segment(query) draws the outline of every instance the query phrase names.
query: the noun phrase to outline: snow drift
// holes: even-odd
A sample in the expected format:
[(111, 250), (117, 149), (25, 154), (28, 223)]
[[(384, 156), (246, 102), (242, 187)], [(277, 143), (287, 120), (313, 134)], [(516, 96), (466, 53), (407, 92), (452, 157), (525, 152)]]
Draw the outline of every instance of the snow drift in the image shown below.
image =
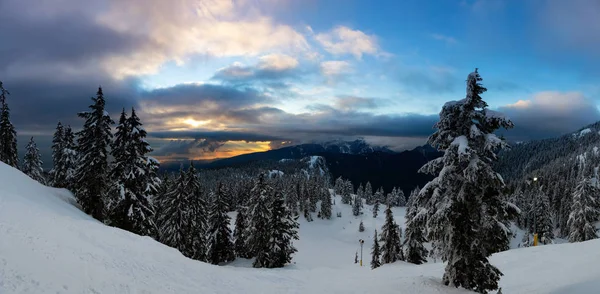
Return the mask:
[[(342, 212), (344, 217), (301, 224), (298, 252), (294, 259), (297, 263), (282, 269), (255, 269), (243, 267), (250, 263), (236, 260), (232, 265), (219, 267), (188, 259), (175, 250), (146, 237), (141, 237), (122, 230), (105, 226), (80, 211), (74, 204), (72, 195), (66, 190), (49, 188), (39, 184), (13, 168), (0, 163), (0, 293), (375, 293), (467, 293), (463, 290), (448, 288), (439, 284), (444, 264), (433, 263), (417, 266), (400, 262), (373, 270), (368, 267), (372, 231), (383, 223), (383, 216), (373, 219), (367, 205), (363, 219), (367, 230), (361, 234), (357, 231), (359, 220), (352, 216), (350, 205), (335, 205), (334, 212)], [(594, 293), (600, 286), (600, 240), (585, 243), (557, 245), (513, 250), (495, 255), (492, 260), (505, 274), (500, 283), (504, 293)], [(359, 238), (365, 239), (364, 258), (366, 266), (360, 267), (352, 262)], [(402, 217), (403, 209), (394, 209), (398, 221)]]

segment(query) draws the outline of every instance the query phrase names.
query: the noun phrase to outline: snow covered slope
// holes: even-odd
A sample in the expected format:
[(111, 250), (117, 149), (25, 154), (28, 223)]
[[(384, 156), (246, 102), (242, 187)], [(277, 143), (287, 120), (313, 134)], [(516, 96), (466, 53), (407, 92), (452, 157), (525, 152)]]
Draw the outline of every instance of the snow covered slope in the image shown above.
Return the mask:
[[(249, 261), (237, 261), (229, 266), (218, 267), (185, 258), (176, 250), (165, 246), (147, 237), (141, 237), (118, 229), (107, 227), (84, 214), (72, 205), (72, 197), (68, 191), (45, 187), (31, 180), (20, 172), (0, 163), (0, 293), (346, 293), (468, 293), (463, 290), (447, 288), (439, 284), (444, 264), (434, 263), (418, 266), (399, 262), (373, 271), (368, 267), (371, 239), (374, 228), (379, 228), (383, 221), (383, 213), (373, 220), (369, 207), (362, 217), (366, 228), (366, 232), (358, 233), (358, 220), (354, 218), (348, 205), (336, 205), (333, 209), (342, 212), (342, 218), (301, 223), (300, 240), (296, 244), (299, 250), (294, 259), (296, 263), (285, 268), (272, 270), (247, 268)], [(594, 293), (600, 286), (600, 241), (514, 250), (493, 256), (492, 260), (505, 274), (501, 282), (504, 293)], [(366, 266), (360, 267), (353, 262), (359, 238), (365, 239), (364, 257)], [(403, 209), (395, 209), (395, 215), (402, 217)]]

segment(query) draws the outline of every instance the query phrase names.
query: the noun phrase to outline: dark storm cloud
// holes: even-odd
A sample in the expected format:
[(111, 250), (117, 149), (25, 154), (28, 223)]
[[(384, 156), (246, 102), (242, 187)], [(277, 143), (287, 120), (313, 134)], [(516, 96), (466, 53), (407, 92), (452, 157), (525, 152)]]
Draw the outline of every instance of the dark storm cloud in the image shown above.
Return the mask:
[(211, 79), (214, 80), (223, 81), (233, 83), (248, 83), (260, 81), (264, 81), (271, 82), (276, 80), (280, 80), (288, 78), (298, 78), (299, 74), (298, 69), (294, 68), (284, 69), (282, 70), (270, 68), (261, 68), (254, 66), (249, 66), (237, 65), (233, 64), (216, 72)]
[(531, 100), (521, 101), (513, 105), (502, 107), (498, 109), (513, 121), (515, 128), (508, 131), (500, 131), (500, 133), (505, 133), (508, 138), (514, 140), (527, 140), (548, 138), (563, 135), (567, 133), (573, 132), (585, 126), (600, 120), (600, 113), (595, 103), (580, 93), (576, 92), (569, 92), (565, 93), (557, 92), (542, 92), (533, 96)]
[(205, 101), (210, 101), (215, 103), (222, 107), (226, 107), (230, 108), (256, 104), (270, 101), (270, 99), (252, 87), (236, 88), (224, 85), (202, 84), (182, 84), (167, 88), (162, 88), (143, 93), (141, 99), (158, 103), (165, 106), (174, 105), (193, 105)]
[[(65, 124), (70, 124), (74, 129), (78, 129), (83, 122), (77, 116), (77, 112), (89, 110), (88, 106), (92, 103), (90, 97), (95, 97), (99, 83), (91, 81), (86, 83), (82, 81), (54, 82), (50, 80), (32, 79), (20, 79), (16, 80), (8, 79), (4, 84), (11, 94), (8, 101), (11, 111), (12, 120), (18, 131), (33, 132), (47, 132), (52, 131), (59, 120)], [(102, 85), (106, 101), (107, 111), (115, 118), (124, 106), (127, 110), (138, 105), (134, 95), (133, 86), (126, 83), (115, 83), (108, 79)]]
[(261, 134), (249, 132), (223, 131), (213, 131), (207, 130), (203, 131), (199, 130), (194, 130), (190, 131), (175, 131), (153, 132), (152, 137), (167, 139), (171, 138), (186, 139), (208, 139), (216, 141), (265, 141), (282, 140), (282, 138), (275, 136)]

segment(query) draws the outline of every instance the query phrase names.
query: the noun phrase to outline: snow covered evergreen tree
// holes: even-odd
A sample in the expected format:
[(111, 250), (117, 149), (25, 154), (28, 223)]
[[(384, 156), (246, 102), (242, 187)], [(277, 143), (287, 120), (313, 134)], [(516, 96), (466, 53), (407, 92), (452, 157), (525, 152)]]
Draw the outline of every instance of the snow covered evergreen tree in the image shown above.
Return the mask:
[(110, 214), (111, 224), (122, 229), (144, 236), (157, 236), (157, 229), (154, 220), (154, 208), (150, 199), (156, 194), (156, 189), (148, 189), (148, 183), (157, 181), (156, 174), (150, 175), (151, 169), (148, 169), (149, 159), (146, 154), (152, 150), (146, 140), (146, 133), (133, 108), (131, 116), (127, 117), (124, 109), (121, 115), (111, 152), (114, 158), (114, 163), (111, 172), (111, 177), (117, 190), (111, 198), (112, 202)]
[(58, 169), (64, 176), (65, 181), (64, 186), (69, 189), (73, 189), (75, 180), (77, 164), (78, 160), (77, 147), (75, 143), (75, 135), (72, 130), (70, 125), (68, 125), (64, 128), (63, 147), (61, 160), (59, 163)]
[(208, 222), (207, 239), (207, 261), (213, 264), (217, 265), (224, 262), (229, 262), (235, 260), (234, 246), (231, 237), (231, 231), (229, 227), (230, 222), (230, 218), (227, 213), (227, 204), (224, 198), (225, 194), (223, 183), (219, 183), (215, 193), (212, 198), (212, 203), (210, 209), (210, 217)]
[(105, 109), (105, 100), (101, 88), (99, 88), (96, 97), (92, 98), (93, 104), (89, 106), (91, 111), (81, 112), (77, 115), (85, 120), (83, 128), (78, 134), (78, 149), (79, 157), (75, 178), (76, 184), (75, 191), (75, 195), (84, 212), (103, 222), (105, 215), (105, 199), (107, 196), (109, 186), (108, 179), (109, 166), (108, 165), (108, 153), (107, 149), (112, 139), (111, 126), (114, 123)]
[(362, 215), (362, 204), (361, 206), (362, 199), (361, 199), (356, 196), (354, 197), (353, 198), (352, 206), (353, 210), (353, 215), (355, 216), (359, 216), (361, 213)]
[(364, 232), (365, 230), (364, 224), (363, 223), (361, 219), (361, 222), (359, 224), (359, 232)]
[(332, 215), (332, 209), (331, 194), (330, 194), (328, 189), (324, 187), (323, 187), (319, 189), (321, 198), (321, 207), (320, 212), (321, 218), (326, 219), (330, 219)]
[[(397, 206), (402, 207), (408, 206), (407, 205), (407, 201), (404, 192), (401, 190), (403, 189), (398, 188), (396, 191), (395, 196), (396, 201), (395, 201)], [(395, 187), (394, 189), (396, 189)]]
[(53, 167), (50, 172), (50, 182), (52, 186), (58, 188), (65, 188), (67, 183), (66, 176), (63, 171), (59, 169), (59, 168), (62, 163), (63, 159), (64, 143), (65, 139), (64, 128), (61, 122), (58, 122), (55, 132), (53, 136), (52, 145), (52, 149)]
[(550, 244), (554, 238), (552, 219), (550, 208), (550, 202), (547, 194), (540, 190), (535, 195), (536, 198), (534, 203), (535, 215), (534, 233), (538, 233), (540, 240), (543, 244)]
[(245, 242), (247, 242), (247, 238), (246, 233), (248, 231), (246, 221), (247, 223), (246, 213), (246, 209), (241, 207), (238, 211), (236, 219), (235, 226), (233, 234), (234, 242), (234, 248), (236, 256), (242, 258), (250, 258), (249, 249), (249, 245)]
[(281, 193), (277, 194), (275, 199), (271, 203), (270, 209), (271, 213), (271, 220), (269, 229), (271, 234), (268, 245), (268, 262), (266, 267), (271, 268), (279, 268), (292, 261), (292, 254), (296, 253), (297, 249), (293, 245), (293, 240), (299, 240), (298, 232), (299, 225), (297, 221), (297, 216), (294, 216), (286, 207)]
[(381, 255), (379, 243), (378, 238), (377, 230), (376, 229), (374, 233), (374, 237), (371, 254), (372, 255), (371, 268), (373, 269), (377, 268), (381, 266)]
[(568, 220), (568, 225), (570, 229), (568, 238), (570, 242), (580, 242), (598, 238), (595, 223), (600, 215), (599, 209), (600, 205), (599, 201), (600, 191), (592, 181), (597, 181), (594, 179), (582, 178), (578, 184), (573, 194), (573, 201), (571, 213)]
[[(505, 219), (513, 216), (512, 212), (519, 210), (504, 201), (501, 194), (504, 184), (502, 177), (492, 169), (492, 164), (497, 158), (496, 151), (507, 145), (493, 133), (501, 127), (512, 128), (512, 122), (497, 113), (487, 110), (487, 104), (479, 95), (487, 90), (480, 84), (481, 78), (477, 70), (468, 76), (466, 99), (446, 103), (440, 114), (440, 121), (434, 126), (438, 129), (428, 140), (429, 144), (445, 151), (443, 157), (431, 161), (422, 167), (420, 171), (436, 175), (435, 179), (430, 182), (420, 191), (418, 205), (427, 209), (426, 222), (427, 239), (431, 242), (435, 254), (447, 263), (443, 279), (444, 284), (468, 289), (484, 293), (498, 288), (498, 281), (502, 273), (488, 261), (488, 257), (497, 250), (499, 244), (492, 244), (500, 239), (506, 244), (512, 235)], [(490, 236), (495, 236), (493, 242), (487, 240)]]
[(41, 156), (38, 149), (33, 137), (31, 137), (30, 141), (27, 146), (22, 168), (22, 172), (29, 176), (31, 178), (37, 181), (42, 184), (45, 184), (45, 179), (43, 175), (43, 170)]
[(379, 201), (379, 203), (386, 203), (385, 198), (385, 194), (382, 187), (380, 187), (373, 196), (372, 203), (370, 204), (374, 204), (377, 201)]
[(2, 82), (0, 80), (0, 151), (0, 160), (10, 166), (18, 169), (18, 164), (17, 137), (15, 129), (10, 119), (10, 110), (6, 101), (7, 97), (10, 93), (5, 89)]
[(371, 205), (373, 200), (373, 190), (370, 182), (367, 182), (364, 189), (364, 197), (365, 199), (367, 204)]
[(373, 207), (373, 218), (377, 218), (378, 213), (380, 208), (379, 201), (380, 200), (375, 200), (375, 203)]
[(160, 242), (166, 245), (177, 249), (187, 257), (191, 257), (192, 250), (190, 239), (190, 217), (188, 209), (189, 205), (188, 197), (188, 193), (186, 185), (186, 175), (182, 165), (178, 176), (173, 184), (172, 188), (161, 201), (162, 211), (159, 221), (161, 225), (159, 229)]
[(190, 245), (188, 253), (193, 259), (204, 261), (206, 260), (207, 244), (207, 233), (209, 212), (204, 190), (201, 185), (197, 170), (196, 170), (192, 161), (185, 175), (185, 187), (187, 202), (188, 202), (189, 230), (188, 241)]
[(400, 229), (394, 220), (393, 213), (390, 206), (388, 205), (385, 212), (386, 216), (385, 222), (382, 228), (382, 231), (380, 236), (380, 240), (383, 244), (381, 245), (382, 259), (382, 264), (392, 263), (396, 261), (402, 259), (402, 254)]
[(418, 188), (412, 192), (407, 205), (405, 217), (406, 229), (405, 228), (404, 254), (406, 261), (415, 264), (421, 264), (427, 261), (426, 259), (428, 252), (424, 246), (425, 240), (423, 229), (425, 222), (425, 214), (420, 211), (415, 200), (419, 192)]
[(251, 193), (252, 197), (250, 202), (250, 206), (248, 212), (248, 226), (247, 243), (250, 247), (250, 253), (252, 257), (256, 257), (253, 266), (258, 268), (267, 267), (268, 265), (269, 241), (271, 236), (269, 228), (271, 219), (271, 212), (269, 209), (273, 196), (273, 190), (266, 181), (263, 174), (260, 174), (259, 178)]

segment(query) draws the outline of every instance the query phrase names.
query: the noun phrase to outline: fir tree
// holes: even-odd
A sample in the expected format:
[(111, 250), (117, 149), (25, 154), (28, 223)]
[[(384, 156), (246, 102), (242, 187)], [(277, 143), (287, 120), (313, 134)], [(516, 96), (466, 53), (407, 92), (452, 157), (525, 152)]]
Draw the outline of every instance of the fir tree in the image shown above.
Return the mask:
[(426, 262), (426, 257), (428, 253), (427, 249), (423, 245), (426, 241), (424, 237), (423, 229), (425, 222), (425, 214), (418, 210), (418, 203), (416, 203), (417, 196), (419, 192), (418, 188), (412, 192), (407, 205), (405, 217), (406, 229), (405, 228), (404, 254), (406, 261), (415, 264), (421, 264)]
[[(487, 104), (479, 95), (487, 90), (480, 84), (481, 78), (476, 70), (468, 76), (466, 99), (445, 103), (440, 115), (440, 120), (435, 126), (438, 130), (427, 140), (430, 145), (444, 151), (444, 156), (429, 162), (420, 170), (437, 176), (420, 191), (419, 198), (420, 206), (427, 209), (426, 222), (427, 239), (431, 242), (435, 254), (440, 256), (447, 264), (443, 278), (444, 284), (456, 287), (462, 287), (482, 293), (497, 289), (501, 273), (498, 269), (489, 263), (488, 256), (497, 250), (499, 245), (494, 243), (501, 239), (502, 246), (507, 243), (511, 235), (506, 219), (512, 217), (512, 207), (506, 204), (501, 195), (504, 183), (500, 175), (492, 169), (492, 164), (497, 158), (497, 150), (507, 145), (493, 133), (501, 127), (509, 128), (513, 126), (512, 122), (493, 112), (486, 110)], [(494, 242), (485, 239), (494, 236)]]
[(379, 210), (379, 200), (375, 200), (375, 203), (373, 207), (373, 218), (377, 218), (377, 217)]
[(330, 219), (332, 215), (332, 208), (331, 195), (328, 190), (328, 189), (324, 188), (320, 188), (321, 202), (321, 208), (320, 213), (322, 218), (325, 219)]
[(83, 128), (78, 134), (78, 148), (79, 158), (75, 178), (76, 184), (75, 195), (84, 212), (99, 220), (104, 220), (105, 199), (108, 191), (108, 174), (109, 170), (107, 149), (112, 138), (111, 125), (114, 123), (105, 110), (105, 100), (101, 88), (98, 88), (97, 97), (92, 98), (93, 104), (89, 106), (92, 111), (82, 112), (77, 115), (85, 120)]
[(246, 243), (247, 239), (246, 233), (247, 231), (246, 216), (246, 209), (244, 208), (239, 209), (236, 219), (235, 228), (233, 234), (234, 240), (235, 238), (234, 244), (234, 248), (236, 256), (242, 258), (250, 258), (248, 244)]
[[(407, 206), (407, 203), (405, 195), (402, 189), (397, 189), (395, 194), (396, 200), (396, 205), (400, 207), (403, 207)], [(396, 189), (395, 187), (394, 189)]]
[(186, 183), (186, 175), (182, 165), (178, 176), (173, 184), (172, 188), (165, 196), (161, 203), (162, 211), (159, 221), (161, 225), (159, 234), (161, 242), (166, 245), (177, 249), (187, 257), (191, 257), (192, 248), (189, 240), (190, 230), (190, 218), (188, 209), (189, 205)]
[(381, 266), (381, 255), (379, 243), (378, 239), (377, 230), (375, 230), (373, 244), (371, 254), (372, 255), (371, 268), (373, 269), (377, 268)]
[(271, 237), (269, 229), (271, 218), (271, 213), (269, 209), (272, 200), (273, 190), (265, 180), (263, 174), (260, 174), (259, 178), (255, 186), (251, 192), (252, 196), (248, 213), (248, 225), (247, 244), (249, 244), (251, 256), (256, 257), (253, 266), (258, 268), (267, 267), (268, 263), (269, 241)]
[(269, 228), (271, 236), (269, 239), (268, 248), (268, 262), (266, 267), (271, 268), (277, 268), (282, 267), (287, 263), (291, 262), (292, 256), (297, 250), (293, 245), (293, 240), (299, 240), (298, 231), (299, 225), (297, 221), (297, 217), (293, 216), (291, 212), (285, 207), (283, 198), (280, 193), (271, 204), (270, 210), (271, 212), (271, 225)]
[(373, 200), (373, 190), (370, 182), (366, 182), (368, 183), (365, 185), (364, 193), (364, 197), (366, 201), (367, 204), (371, 205)]
[(227, 204), (224, 199), (225, 193), (224, 188), (222, 183), (219, 183), (217, 189), (212, 198), (212, 204), (210, 210), (209, 226), (207, 232), (207, 261), (213, 264), (217, 265), (224, 262), (229, 262), (235, 260), (234, 247), (231, 238), (231, 231), (229, 227), (230, 222), (230, 218), (227, 213)]
[(53, 167), (50, 172), (50, 181), (53, 187), (60, 188), (64, 188), (67, 184), (66, 175), (63, 170), (60, 170), (60, 166), (62, 165), (63, 161), (63, 155), (65, 146), (65, 135), (64, 128), (61, 122), (58, 122), (55, 133), (54, 132), (52, 143), (52, 149)]
[(146, 133), (133, 108), (131, 116), (127, 117), (124, 110), (121, 115), (112, 149), (114, 160), (111, 176), (118, 193), (112, 197), (114, 205), (109, 205), (113, 208), (110, 212), (112, 225), (140, 235), (156, 236), (157, 230), (154, 221), (154, 210), (151, 199), (156, 193), (156, 188), (149, 188), (149, 181), (157, 181), (155, 174), (150, 175), (152, 169), (148, 169), (149, 159), (146, 154), (152, 150), (145, 139)]
[(359, 232), (364, 232), (365, 230), (364, 225), (362, 221), (362, 219), (359, 225)]
[(353, 207), (352, 205), (353, 211), (353, 215), (355, 216), (360, 216), (358, 215), (362, 214), (362, 204), (361, 206), (362, 199), (361, 199), (356, 196), (354, 197), (353, 198), (353, 203), (352, 201)]
[(2, 82), (0, 81), (0, 144), (0, 160), (10, 166), (17, 168), (19, 163), (18, 163), (17, 140), (16, 131), (10, 119), (10, 110), (7, 101), (6, 102), (7, 96), (11, 94), (4, 88)]
[(592, 182), (592, 180), (596, 181), (596, 178), (592, 179), (582, 178), (578, 184), (573, 194), (573, 200), (572, 209), (568, 221), (569, 231), (568, 242), (579, 242), (586, 241), (598, 238), (595, 223), (600, 215), (599, 206), (600, 204), (598, 198), (600, 195), (600, 191)]
[(535, 222), (534, 226), (535, 230), (534, 233), (538, 233), (541, 241), (545, 244), (551, 243), (554, 238), (551, 213), (550, 210), (550, 202), (546, 193), (541, 190), (535, 194), (535, 207), (534, 205), (535, 213)]
[(400, 229), (398, 225), (395, 223), (392, 211), (390, 206), (388, 205), (385, 212), (386, 216), (385, 222), (382, 228), (382, 231), (380, 236), (380, 240), (383, 244), (381, 245), (382, 259), (382, 264), (392, 263), (398, 260), (402, 259), (402, 254)]
[(188, 241), (190, 245), (188, 253), (193, 259), (204, 261), (206, 259), (207, 245), (206, 236), (207, 238), (208, 220), (208, 209), (204, 191), (203, 191), (198, 174), (193, 162), (191, 162), (185, 176), (185, 185), (187, 201), (189, 204), (188, 210), (189, 220), (189, 230)]
[(77, 151), (77, 147), (75, 144), (75, 135), (72, 130), (70, 125), (68, 125), (64, 128), (63, 147), (61, 160), (59, 163), (58, 169), (64, 176), (65, 181), (64, 186), (69, 189), (73, 189), (76, 176), (76, 172), (78, 157)]
[(30, 141), (27, 146), (22, 168), (22, 172), (29, 176), (31, 178), (37, 181), (42, 184), (45, 184), (45, 179), (43, 175), (43, 169), (42, 167), (43, 163), (40, 156), (39, 151), (33, 137), (31, 137)]

